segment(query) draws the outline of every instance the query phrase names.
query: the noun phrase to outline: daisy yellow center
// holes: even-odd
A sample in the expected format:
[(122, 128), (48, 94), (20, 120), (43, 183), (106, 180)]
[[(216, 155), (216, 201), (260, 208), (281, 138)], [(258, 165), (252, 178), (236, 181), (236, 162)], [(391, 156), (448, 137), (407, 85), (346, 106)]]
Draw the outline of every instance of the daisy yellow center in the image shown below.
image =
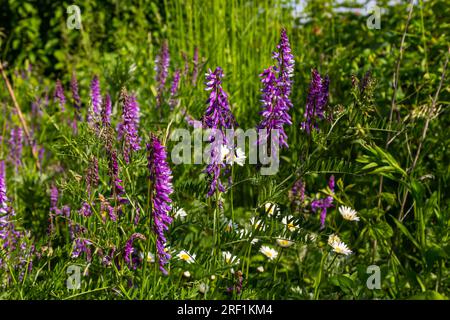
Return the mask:
[(344, 252), (345, 254), (345, 248), (338, 246), (337, 246), (334, 248), (335, 252), (343, 254)]
[(183, 252), (180, 256), (181, 259), (187, 261), (191, 258), (190, 257), (188, 254), (184, 253)]

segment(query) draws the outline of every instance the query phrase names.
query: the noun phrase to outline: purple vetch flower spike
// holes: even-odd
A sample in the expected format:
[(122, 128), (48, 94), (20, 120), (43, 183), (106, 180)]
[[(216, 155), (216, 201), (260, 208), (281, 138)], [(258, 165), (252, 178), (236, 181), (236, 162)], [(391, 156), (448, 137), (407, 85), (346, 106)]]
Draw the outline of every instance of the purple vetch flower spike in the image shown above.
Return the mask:
[(124, 159), (127, 164), (129, 163), (131, 154), (133, 151), (137, 151), (141, 149), (140, 143), (141, 139), (138, 134), (138, 130), (140, 118), (140, 110), (136, 98), (133, 94), (128, 95), (125, 90), (122, 90), (123, 111), (122, 112), (122, 122), (117, 126), (119, 140), (124, 140), (124, 146), (123, 153)]
[(167, 154), (165, 148), (156, 137), (157, 136), (151, 135), (151, 142), (147, 145), (148, 155), (148, 163), (149, 177), (153, 185), (153, 191), (152, 204), (153, 209), (152, 213), (154, 225), (152, 226), (157, 238), (156, 243), (160, 270), (165, 274), (168, 274), (164, 267), (172, 256), (165, 250), (166, 240), (165, 234), (173, 220), (169, 213), (171, 209), (171, 201), (170, 196), (173, 192), (172, 181), (172, 173), (167, 161)]
[(64, 217), (69, 218), (71, 213), (71, 209), (70, 206), (66, 205), (64, 205), (61, 210), (63, 216), (66, 216)]
[(306, 131), (307, 135), (311, 133), (312, 129), (316, 129), (318, 132), (318, 127), (317, 122), (325, 118), (326, 106), (328, 102), (329, 88), (329, 77), (322, 78), (316, 69), (312, 69), (312, 79), (310, 84), (309, 89), (305, 111), (305, 121), (301, 125), (302, 129)]
[(51, 188), (50, 199), (50, 209), (57, 208), (57, 205), (59, 197), (59, 193), (58, 189), (54, 184)]
[(126, 243), (125, 247), (124, 248), (124, 259), (127, 265), (131, 268), (135, 270), (139, 264), (140, 263), (140, 259), (139, 255), (136, 250), (133, 246), (133, 244), (136, 239), (145, 240), (147, 240), (145, 236), (139, 233), (133, 233)]
[(78, 84), (75, 72), (73, 72), (71, 80), (71, 89), (74, 107), (75, 107), (77, 113), (79, 113), (81, 109), (81, 100), (79, 95), (79, 91)]
[(74, 244), (74, 248), (72, 252), (72, 258), (78, 258), (82, 253), (86, 253), (86, 260), (90, 262), (92, 259), (91, 250), (89, 246), (93, 244), (88, 239), (78, 238), (76, 238)]
[(54, 185), (52, 185), (50, 192), (50, 215), (61, 215), (62, 213), (62, 212), (58, 207), (59, 193), (58, 188)]
[(91, 161), (90, 161), (86, 176), (86, 180), (87, 190), (88, 194), (91, 194), (91, 191), (93, 187), (97, 187), (99, 183), (98, 163), (98, 159), (96, 157), (92, 157)]
[(103, 100), (104, 102), (101, 114), (102, 114), (102, 122), (104, 127), (107, 127), (111, 125), (111, 118), (112, 110), (111, 99), (109, 94), (106, 94)]
[(92, 112), (94, 116), (95, 117), (99, 115), (100, 114), (102, 101), (100, 85), (99, 79), (97, 75), (95, 75), (91, 82), (90, 89), (90, 95), (92, 106)]
[(115, 212), (115, 208), (100, 194), (99, 197), (101, 201), (101, 208), (100, 210), (103, 222), (105, 223), (106, 221), (106, 216), (108, 215), (110, 219), (114, 222), (118, 221), (117, 220), (117, 216)]
[(175, 106), (176, 106), (178, 101), (175, 97), (177, 94), (179, 87), (179, 86), (181, 71), (180, 69), (177, 69), (174, 74), (173, 79), (173, 80), (170, 91), (170, 97), (169, 104), (172, 111)]
[(158, 83), (158, 91), (156, 99), (156, 106), (161, 108), (163, 93), (167, 79), (170, 60), (170, 56), (169, 52), (168, 41), (164, 40), (162, 45), (160, 51), (155, 60), (155, 67), (156, 75), (155, 79)]
[(294, 184), (292, 188), (289, 193), (289, 197), (290, 201), (294, 203), (297, 207), (303, 204), (305, 199), (305, 188), (306, 186), (302, 179), (298, 179)]
[(262, 93), (263, 111), (259, 113), (262, 115), (263, 119), (257, 128), (266, 130), (265, 138), (274, 130), (278, 130), (280, 146), (288, 148), (287, 139), (287, 135), (283, 128), (285, 124), (290, 125), (292, 124), (291, 118), (288, 112), (290, 107), (290, 101), (285, 95), (273, 67), (269, 67), (260, 75), (263, 86)]
[(335, 180), (334, 175), (331, 175), (329, 180), (328, 185), (331, 191), (334, 192), (335, 186)]
[(54, 97), (54, 101), (58, 101), (61, 111), (65, 111), (65, 105), (66, 101), (64, 93), (64, 90), (61, 81), (58, 79), (57, 79), (55, 88)]
[(78, 212), (79, 214), (84, 216), (85, 217), (90, 217), (92, 214), (92, 210), (90, 204), (86, 202), (83, 202), (81, 209)]
[(14, 163), (16, 171), (18, 171), (18, 168), (21, 166), (22, 162), (22, 154), (24, 138), (23, 137), (23, 131), (21, 127), (15, 126), (17, 127), (12, 128), (11, 130), (9, 143), (10, 151), (10, 155), (9, 155), (12, 162)]
[[(278, 65), (279, 77), (279, 82), (283, 92), (286, 97), (290, 97), (289, 96), (291, 92), (292, 82), (291, 78), (293, 77), (294, 67), (295, 62), (292, 54), (290, 45), (285, 28), (283, 28), (281, 33), (280, 41), (277, 47), (278, 51), (273, 52), (273, 58), (277, 60)], [(288, 107), (292, 107), (291, 103)]]
[(41, 99), (42, 98), (36, 98), (31, 104), (31, 108), (33, 117), (41, 117), (43, 113), (40, 107), (42, 102)]
[(122, 180), (119, 177), (119, 169), (116, 151), (112, 151), (108, 153), (110, 158), (109, 161), (109, 174), (111, 181), (110, 181), (112, 185), (112, 196), (119, 201), (120, 204), (128, 203), (128, 199), (121, 197), (125, 194), (125, 190), (122, 184)]
[(224, 76), (222, 69), (218, 66), (213, 73), (210, 68), (206, 74), (206, 86), (205, 90), (211, 92), (207, 101), (208, 106), (205, 112), (204, 121), (206, 127), (213, 129), (220, 129), (223, 133), (225, 129), (231, 129), (236, 125), (236, 121), (231, 111), (227, 94), (222, 87), (222, 79)]
[(114, 222), (116, 222), (118, 218), (115, 211), (115, 208), (110, 205), (109, 207), (108, 205), (108, 214), (110, 219)]
[(0, 220), (3, 215), (4, 215), (8, 213), (8, 198), (6, 192), (7, 192), (6, 187), (6, 176), (5, 163), (2, 159), (0, 162)]
[[(311, 206), (312, 210), (316, 213), (319, 209), (320, 211), (320, 216), (321, 228), (322, 230), (325, 226), (325, 222), (327, 214), (327, 209), (333, 207), (333, 196), (330, 195), (325, 198), (314, 200), (312, 201)], [(329, 180), (328, 185), (333, 194), (334, 194), (335, 183), (334, 176), (332, 175)]]
[[(0, 269), (3, 263), (3, 258), (10, 259), (13, 251), (19, 248), (23, 249), (27, 244), (21, 240), (28, 235), (24, 233), (16, 230), (14, 217), (15, 215), (14, 209), (9, 204), (9, 200), (7, 195), (5, 163), (2, 159), (0, 162), (0, 240), (1, 246), (0, 246), (2, 253), (0, 259)], [(19, 260), (24, 257), (19, 252)]]
[[(293, 125), (288, 111), (293, 107), (290, 98), (294, 68), (294, 57), (291, 52), (290, 44), (284, 27), (281, 32), (280, 41), (272, 56), (277, 61), (277, 66), (268, 68), (260, 75), (263, 86), (262, 93), (263, 111), (260, 113), (263, 118), (257, 129), (263, 129), (266, 131), (260, 139), (266, 139), (272, 132), (272, 130), (277, 130), (279, 138), (279, 146), (283, 148), (288, 148), (287, 135), (284, 130), (284, 125)], [(276, 150), (274, 145), (271, 150)], [(263, 141), (259, 140), (260, 144)]]
[(223, 90), (222, 86), (223, 70), (218, 66), (213, 73), (210, 68), (207, 74), (206, 72), (206, 90), (211, 92), (207, 101), (208, 105), (203, 118), (204, 126), (209, 129), (218, 130), (222, 133), (223, 141), (214, 141), (214, 139), (211, 135), (210, 140), (212, 144), (211, 149), (211, 159), (210, 164), (208, 164), (205, 171), (212, 179), (209, 190), (207, 194), (208, 197), (212, 196), (216, 191), (225, 192), (225, 188), (220, 180), (221, 170), (225, 165), (221, 159), (221, 151), (220, 149), (222, 144), (227, 144), (225, 130), (234, 128), (237, 123), (231, 111), (226, 92)]
[(87, 229), (81, 225), (75, 222), (71, 219), (68, 219), (69, 234), (70, 238), (72, 241), (76, 238), (85, 233), (87, 233)]
[(45, 153), (45, 149), (46, 148), (42, 147), (38, 150), (38, 158), (41, 166), (39, 167), (42, 167), (43, 160), (44, 160)]

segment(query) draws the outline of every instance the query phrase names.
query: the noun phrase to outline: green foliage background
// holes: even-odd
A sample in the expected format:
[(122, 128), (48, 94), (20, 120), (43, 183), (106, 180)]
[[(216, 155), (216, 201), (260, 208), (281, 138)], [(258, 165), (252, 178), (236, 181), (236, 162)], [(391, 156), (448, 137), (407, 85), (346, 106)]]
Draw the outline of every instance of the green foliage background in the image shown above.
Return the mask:
[[(186, 127), (179, 108), (160, 119), (155, 109), (154, 59), (164, 39), (168, 39), (171, 54), (170, 81), (173, 70), (184, 67), (183, 53), (187, 54), (191, 69), (194, 50), (197, 46), (202, 60), (198, 83), (183, 82), (179, 95), (180, 107), (199, 120), (205, 109), (204, 72), (220, 65), (225, 71), (224, 88), (229, 93), (233, 112), (242, 128), (253, 128), (260, 120), (260, 73), (273, 63), (271, 57), (283, 26), (287, 29), (296, 63), (292, 99), (294, 107), (291, 113), (294, 125), (287, 129), (291, 148), (283, 152), (280, 172), (274, 177), (258, 177), (256, 169), (248, 166), (236, 169), (233, 196), (226, 194), (224, 215), (231, 218), (231, 212), (243, 226), (254, 213), (264, 217), (264, 204), (271, 200), (279, 205), (283, 215), (294, 213), (302, 226), (295, 247), (286, 251), (278, 266), (266, 265), (267, 273), (258, 275), (255, 268), (265, 260), (249, 244), (235, 245), (239, 240), (225, 236), (223, 247), (242, 257), (246, 284), (243, 294), (232, 298), (302, 299), (319, 298), (342, 299), (380, 298), (447, 298), (450, 293), (448, 258), (450, 254), (449, 228), (450, 220), (450, 138), (448, 134), (450, 89), (444, 66), (449, 44), (449, 7), (446, 1), (417, 1), (408, 30), (400, 69), (394, 120), (389, 129), (388, 121), (393, 91), (393, 79), (407, 17), (407, 1), (392, 6), (386, 1), (377, 1), (382, 10), (381, 29), (367, 29), (364, 7), (360, 7), (358, 14), (333, 10), (339, 5), (330, 0), (306, 1), (302, 17), (295, 16), (296, 5), (289, 1), (193, 1), (130, 1), (23, 1), (3, 0), (0, 4), (0, 58), (4, 61), (18, 101), (30, 124), (41, 122), (37, 140), (52, 153), (41, 173), (35, 170), (30, 150), (26, 150), (24, 168), (16, 175), (11, 169), (8, 181), (14, 205), (23, 227), (30, 230), (39, 245), (47, 244), (48, 192), (50, 185), (56, 182), (63, 192), (63, 201), (75, 207), (80, 206), (84, 188), (75, 178), (83, 173), (92, 154), (102, 159), (101, 142), (86, 126), (81, 126), (79, 135), (75, 137), (52, 105), (39, 121), (31, 116), (31, 103), (49, 87), (51, 93), (58, 77), (68, 89), (72, 73), (76, 70), (84, 106), (88, 104), (89, 84), (94, 74), (100, 75), (103, 90), (111, 93), (116, 121), (120, 116), (119, 93), (123, 85), (136, 93), (142, 111), (141, 134), (147, 142), (150, 131), (164, 135), (171, 119), (173, 127)], [(88, 282), (77, 294), (66, 289), (65, 282), (71, 244), (64, 241), (64, 235), (54, 240), (53, 255), (39, 261), (29, 276), (0, 293), (1, 298), (176, 298), (227, 298), (224, 288), (235, 278), (228, 270), (217, 268), (208, 251), (211, 245), (213, 204), (204, 198), (206, 183), (199, 166), (176, 166), (174, 170), (174, 201), (188, 212), (189, 219), (172, 227), (170, 238), (174, 248), (196, 249), (198, 262), (192, 269), (192, 282), (182, 278), (183, 266), (175, 261), (170, 279), (159, 277), (156, 270), (103, 272), (98, 265), (92, 265)], [(331, 173), (339, 180), (335, 203), (350, 205), (360, 212), (362, 223), (340, 231), (356, 254), (349, 260), (330, 261), (326, 245), (327, 235), (338, 229), (338, 211), (332, 209), (330, 230), (319, 232), (316, 216), (295, 213), (288, 198), (288, 192), (297, 177), (303, 177), (309, 194), (323, 189)], [(333, 124), (324, 123), (321, 132), (309, 138), (300, 129), (312, 67), (331, 77), (329, 106), (336, 112)], [(141, 152), (130, 166), (124, 168), (129, 195), (141, 203), (146, 203), (145, 152)], [(417, 115), (424, 106), (430, 106), (443, 72), (446, 76), (437, 101), (440, 111), (432, 120), (416, 168), (411, 167), (427, 119)], [(0, 89), (2, 137), (7, 137), (8, 126), (19, 123), (7, 91)], [(74, 3), (81, 8), (82, 30), (70, 30), (66, 27), (67, 7)], [(366, 268), (370, 264), (381, 266), (382, 290), (368, 290)], [(352, 86), (352, 74), (360, 79), (370, 70), (375, 81), (364, 95)], [(212, 294), (203, 295), (197, 291), (199, 282), (208, 282)], [(405, 192), (407, 216), (401, 220), (399, 214)], [(5, 138), (1, 143), (0, 160), (8, 156)], [(320, 234), (317, 241), (302, 240), (311, 232)], [(212, 274), (225, 274), (217, 283), (209, 279)], [(19, 75), (31, 65), (33, 70), (25, 79)], [(273, 239), (279, 230), (274, 227), (265, 237)], [(106, 172), (107, 164), (104, 158), (100, 162), (101, 171)], [(378, 194), (380, 177), (384, 180), (383, 192)], [(387, 135), (396, 137), (386, 149)], [(127, 286), (132, 278), (137, 288)], [(324, 262), (331, 267), (322, 273)], [(105, 177), (102, 188), (108, 184)]]

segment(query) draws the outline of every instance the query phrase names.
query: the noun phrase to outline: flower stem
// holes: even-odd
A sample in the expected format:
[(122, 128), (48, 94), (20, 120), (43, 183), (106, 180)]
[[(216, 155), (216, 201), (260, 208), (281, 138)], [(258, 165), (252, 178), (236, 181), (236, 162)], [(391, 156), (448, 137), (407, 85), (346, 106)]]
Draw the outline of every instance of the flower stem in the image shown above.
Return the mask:
[(316, 280), (315, 284), (314, 293), (314, 300), (318, 300), (319, 296), (319, 288), (321, 283), (323, 271), (324, 266), (328, 252), (324, 252), (326, 253), (323, 253), (320, 266), (319, 273)]

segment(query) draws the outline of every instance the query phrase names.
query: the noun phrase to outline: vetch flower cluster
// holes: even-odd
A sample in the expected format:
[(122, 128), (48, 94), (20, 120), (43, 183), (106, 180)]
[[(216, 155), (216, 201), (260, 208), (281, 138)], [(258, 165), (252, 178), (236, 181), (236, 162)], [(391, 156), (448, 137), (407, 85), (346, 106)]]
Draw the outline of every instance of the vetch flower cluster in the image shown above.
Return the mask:
[(165, 40), (162, 45), (160, 52), (157, 56), (155, 60), (155, 67), (156, 75), (155, 79), (158, 83), (158, 90), (156, 100), (156, 106), (161, 108), (164, 89), (167, 79), (170, 60), (169, 48), (167, 40)]
[(207, 101), (208, 105), (203, 119), (204, 125), (207, 128), (221, 131), (223, 141), (215, 141), (213, 136), (210, 137), (211, 147), (211, 159), (205, 171), (211, 178), (210, 188), (207, 194), (208, 197), (212, 196), (216, 191), (225, 192), (225, 188), (222, 183), (220, 178), (221, 174), (221, 170), (226, 166), (223, 161), (222, 145), (229, 145), (226, 140), (225, 129), (231, 129), (237, 124), (229, 106), (228, 96), (222, 87), (223, 70), (218, 66), (213, 73), (210, 68), (207, 74), (206, 72), (206, 90), (211, 92)]
[[(267, 138), (267, 135), (271, 134), (273, 130), (277, 130), (279, 135), (279, 146), (288, 148), (287, 135), (284, 130), (284, 125), (291, 125), (292, 123), (288, 110), (292, 107), (292, 103), (289, 97), (291, 92), (292, 81), (294, 66), (294, 58), (291, 52), (290, 44), (285, 29), (282, 29), (280, 42), (277, 47), (278, 50), (273, 53), (273, 57), (277, 62), (277, 66), (272, 66), (268, 68), (260, 75), (263, 86), (262, 95), (263, 111), (259, 113), (262, 115), (263, 119), (257, 128), (266, 130), (265, 136), (259, 140)], [(274, 145), (271, 149), (274, 150)]]
[(12, 162), (15, 166), (16, 171), (18, 171), (18, 169), (22, 164), (22, 155), (24, 138), (23, 135), (23, 131), (21, 127), (16, 126), (11, 129), (9, 142), (10, 152), (9, 156)]
[(329, 92), (329, 79), (328, 75), (323, 78), (316, 69), (312, 69), (312, 79), (310, 84), (309, 89), (305, 111), (305, 121), (301, 125), (302, 129), (306, 131), (309, 135), (313, 129), (318, 130), (318, 121), (325, 118), (326, 105), (327, 107)]
[(61, 111), (65, 111), (65, 106), (66, 100), (63, 87), (61, 81), (58, 79), (57, 79), (55, 88), (54, 97), (54, 101), (58, 101), (59, 106), (61, 110)]
[(165, 274), (168, 274), (164, 267), (172, 256), (164, 249), (167, 241), (164, 233), (166, 232), (173, 220), (169, 213), (171, 210), (171, 201), (170, 196), (173, 192), (172, 183), (172, 173), (167, 162), (167, 154), (165, 148), (161, 143), (156, 136), (152, 135), (151, 142), (147, 145), (148, 155), (148, 166), (149, 174), (153, 189), (152, 200), (152, 205), (153, 229), (156, 234), (156, 244), (159, 261), (160, 270)]
[(73, 102), (73, 104), (77, 112), (79, 113), (81, 108), (81, 100), (79, 95), (79, 91), (78, 84), (75, 72), (73, 72), (70, 85), (72, 94)]
[(126, 163), (129, 163), (131, 154), (133, 151), (137, 151), (141, 149), (140, 143), (141, 139), (138, 134), (138, 129), (140, 118), (140, 110), (136, 98), (133, 94), (128, 94), (124, 88), (121, 93), (122, 107), (123, 105), (122, 116), (122, 122), (118, 124), (117, 131), (118, 129), (118, 139), (123, 140), (124, 144), (123, 151), (123, 156)]
[(90, 89), (90, 93), (91, 103), (92, 109), (90, 110), (93, 114), (89, 114), (88, 122), (92, 121), (93, 120), (97, 120), (98, 116), (100, 115), (102, 100), (100, 89), (100, 84), (99, 79), (97, 75), (95, 75), (91, 82)]
[[(325, 198), (317, 199), (313, 201), (312, 200), (311, 207), (314, 212), (320, 211), (320, 218), (321, 228), (322, 230), (325, 226), (325, 222), (327, 214), (327, 209), (333, 206), (333, 197), (330, 195)], [(335, 185), (334, 180), (334, 176), (331, 176), (329, 180), (328, 186), (332, 193), (334, 193), (334, 189)]]
[(146, 240), (145, 236), (139, 233), (133, 233), (126, 243), (124, 250), (124, 259), (126, 263), (130, 268), (134, 269), (138, 268), (137, 267), (141, 262), (141, 258), (137, 251), (133, 246), (135, 240), (139, 239), (142, 240)]

